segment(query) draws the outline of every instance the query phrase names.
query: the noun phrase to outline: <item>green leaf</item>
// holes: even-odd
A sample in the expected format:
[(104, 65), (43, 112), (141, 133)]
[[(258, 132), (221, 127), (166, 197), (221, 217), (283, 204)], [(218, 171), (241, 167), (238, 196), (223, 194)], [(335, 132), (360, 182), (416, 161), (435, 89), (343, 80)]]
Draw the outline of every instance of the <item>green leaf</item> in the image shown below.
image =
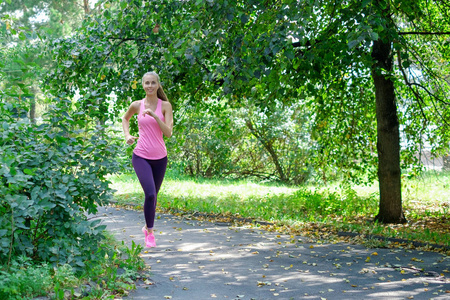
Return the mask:
[(285, 51), (285, 54), (287, 58), (291, 60), (294, 59), (295, 56), (293, 50), (291, 49), (289, 49)]
[(19, 34), (19, 39), (23, 41), (27, 39), (27, 36), (26, 35), (22, 30)]
[(241, 17), (240, 15), (241, 23), (245, 25), (247, 22), (248, 22), (249, 18), (247, 14), (242, 14)]
[(353, 40), (348, 43), (348, 48), (351, 49), (355, 48), (360, 42), (359, 40)]
[(411, 65), (412, 64), (411, 61), (407, 60), (403, 60), (405, 61), (402, 61), (402, 67), (405, 68), (409, 68)]
[(34, 175), (34, 171), (29, 169), (24, 169), (23, 172), (28, 175)]
[(378, 33), (374, 32), (370, 32), (369, 35), (370, 39), (374, 41), (379, 39), (379, 37)]

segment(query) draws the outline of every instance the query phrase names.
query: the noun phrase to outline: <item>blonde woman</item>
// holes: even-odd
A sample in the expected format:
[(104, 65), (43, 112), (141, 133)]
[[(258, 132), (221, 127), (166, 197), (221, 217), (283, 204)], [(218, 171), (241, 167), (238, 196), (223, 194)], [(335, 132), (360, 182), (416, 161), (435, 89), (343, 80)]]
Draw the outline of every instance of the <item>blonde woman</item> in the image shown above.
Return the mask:
[[(171, 137), (173, 128), (173, 114), (172, 107), (165, 94), (160, 83), (160, 79), (158, 74), (154, 72), (149, 72), (144, 74), (142, 81), (142, 85), (146, 95), (144, 99), (133, 102), (124, 115), (122, 119), (123, 130), (127, 144), (132, 145), (137, 139), (137, 144), (133, 152), (132, 159), (133, 167), (142, 187), (145, 196), (144, 205), (144, 213), (146, 225), (141, 229), (145, 235), (146, 248), (156, 247), (153, 227), (154, 227), (155, 214), (157, 201), (157, 195), (164, 179), (167, 163), (167, 152), (163, 136)], [(132, 136), (129, 131), (129, 121), (134, 114), (137, 114), (139, 133), (139, 137)]]

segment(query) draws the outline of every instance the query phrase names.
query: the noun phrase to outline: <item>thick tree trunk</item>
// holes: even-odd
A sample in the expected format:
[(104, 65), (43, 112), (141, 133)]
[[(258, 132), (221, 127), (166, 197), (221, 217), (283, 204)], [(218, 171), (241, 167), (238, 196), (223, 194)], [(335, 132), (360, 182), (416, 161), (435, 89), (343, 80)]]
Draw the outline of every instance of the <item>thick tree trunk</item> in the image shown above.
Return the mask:
[(395, 100), (394, 83), (390, 77), (393, 65), (392, 48), (392, 43), (380, 40), (374, 41), (372, 52), (372, 56), (375, 62), (372, 68), (372, 75), (375, 87), (376, 105), (377, 127), (378, 174), (380, 195), (379, 212), (375, 219), (383, 223), (402, 223), (406, 222), (402, 208), (401, 185), (400, 150), (399, 124)]

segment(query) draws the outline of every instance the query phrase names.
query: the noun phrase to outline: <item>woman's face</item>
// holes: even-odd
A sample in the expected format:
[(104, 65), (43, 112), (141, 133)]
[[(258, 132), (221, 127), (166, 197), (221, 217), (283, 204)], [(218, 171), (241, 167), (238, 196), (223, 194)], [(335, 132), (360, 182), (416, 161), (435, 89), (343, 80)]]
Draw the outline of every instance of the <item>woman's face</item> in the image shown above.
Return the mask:
[(157, 90), (159, 87), (159, 85), (157, 77), (154, 75), (145, 75), (143, 79), (143, 87), (146, 93), (147, 94), (149, 95), (156, 94)]

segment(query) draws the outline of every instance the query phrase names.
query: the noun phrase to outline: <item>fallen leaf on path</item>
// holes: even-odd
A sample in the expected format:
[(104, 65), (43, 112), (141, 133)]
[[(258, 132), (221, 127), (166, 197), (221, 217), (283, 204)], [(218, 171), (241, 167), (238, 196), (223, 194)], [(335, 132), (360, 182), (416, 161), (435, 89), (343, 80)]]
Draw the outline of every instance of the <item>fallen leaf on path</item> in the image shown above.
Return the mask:
[(154, 282), (151, 281), (147, 279), (144, 281), (145, 284), (150, 285), (154, 285)]

